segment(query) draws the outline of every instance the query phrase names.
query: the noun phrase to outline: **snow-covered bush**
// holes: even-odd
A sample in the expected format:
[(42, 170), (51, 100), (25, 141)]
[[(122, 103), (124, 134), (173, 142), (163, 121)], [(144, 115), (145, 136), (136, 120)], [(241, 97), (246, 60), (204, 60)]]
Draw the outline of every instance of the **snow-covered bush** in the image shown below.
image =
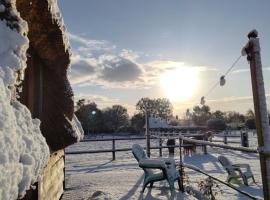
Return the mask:
[[(17, 79), (17, 72), (23, 70), (26, 66), (26, 51), (28, 47), (28, 40), (26, 36), (27, 30), (27, 23), (21, 19), (15, 8), (15, 0), (6, 0), (4, 1), (0, 1), (0, 12), (5, 12), (5, 16), (10, 16), (6, 18), (0, 18), (0, 103), (0, 186), (0, 199), (5, 200), (16, 199), (24, 196), (26, 192), (38, 179), (42, 170), (48, 161), (49, 155), (49, 149), (44, 138), (41, 133), (39, 128), (40, 122), (36, 119), (32, 119), (30, 111), (23, 105), (14, 98), (14, 86)], [(12, 22), (8, 20), (12, 18)]]

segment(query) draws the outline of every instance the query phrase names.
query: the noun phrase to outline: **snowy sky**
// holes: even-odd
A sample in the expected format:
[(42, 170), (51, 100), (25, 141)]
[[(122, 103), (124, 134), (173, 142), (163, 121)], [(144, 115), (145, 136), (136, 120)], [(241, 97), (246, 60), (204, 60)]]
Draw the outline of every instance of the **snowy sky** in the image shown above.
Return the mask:
[[(135, 110), (135, 104), (142, 97), (156, 98), (161, 97), (167, 97), (172, 101), (174, 108), (174, 113), (181, 115), (187, 108), (191, 108), (199, 103), (200, 99), (227, 70), (240, 54), (240, 50), (247, 42), (247, 33), (255, 27), (259, 32), (262, 51), (262, 62), (264, 69), (265, 88), (268, 96), (267, 103), (269, 109), (270, 93), (270, 28), (269, 24), (270, 16), (270, 1), (266, 0), (255, 1), (251, 0), (228, 0), (224, 1), (206, 0), (202, 1), (188, 0), (116, 0), (112, 1), (102, 0), (59, 0), (59, 4), (69, 35), (73, 53), (70, 78), (76, 98), (86, 98), (96, 102), (100, 108), (116, 104), (121, 104), (127, 107), (131, 115)], [(247, 109), (253, 108), (249, 66), (244, 56), (226, 79), (226, 85), (216, 89), (206, 97), (206, 104), (210, 105), (212, 110), (220, 109), (225, 111), (234, 110), (245, 113)]]

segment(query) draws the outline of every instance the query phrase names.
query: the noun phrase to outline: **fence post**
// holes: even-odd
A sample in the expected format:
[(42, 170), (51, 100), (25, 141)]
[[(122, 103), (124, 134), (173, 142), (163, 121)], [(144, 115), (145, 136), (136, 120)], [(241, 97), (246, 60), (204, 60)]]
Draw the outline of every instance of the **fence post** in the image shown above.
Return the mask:
[(249, 147), (249, 143), (248, 134), (246, 131), (242, 132), (241, 130), (241, 145), (244, 147)]
[[(270, 132), (269, 127), (269, 121), (267, 113), (265, 90), (264, 85), (262, 68), (260, 50), (260, 45), (257, 31), (253, 29), (248, 35), (249, 40), (241, 52), (247, 54), (247, 58), (250, 65), (251, 81), (252, 85), (253, 99), (255, 114), (257, 135), (258, 141), (258, 148), (269, 152), (269, 145), (270, 141), (269, 132)], [(260, 151), (260, 160), (262, 181), (263, 185), (264, 199), (270, 199), (270, 157)]]
[[(203, 145), (203, 148), (204, 154), (207, 154), (207, 145)], [(206, 135), (204, 135), (204, 139), (202, 140), (207, 141), (209, 140), (207, 138)], [(196, 145), (196, 144), (195, 143), (195, 145)]]
[(112, 160), (115, 160), (116, 159), (115, 152), (115, 140), (113, 137), (112, 142)]
[(225, 131), (224, 136), (223, 140), (224, 138), (224, 144), (228, 144), (227, 137), (227, 131)]
[(184, 177), (183, 165), (182, 150), (182, 148), (183, 140), (179, 138), (179, 153), (180, 159), (179, 163), (180, 161), (179, 166), (179, 173), (180, 177), (178, 181), (179, 181), (179, 183), (180, 191), (184, 192), (184, 179), (183, 175)]
[(159, 156), (162, 157), (162, 140), (163, 139), (159, 138), (159, 145), (160, 147), (159, 152)]
[(146, 139), (146, 147), (147, 155), (150, 159), (150, 153), (151, 155), (150, 150), (150, 138), (149, 123), (149, 116), (148, 116), (149, 114), (147, 110), (146, 109), (145, 116), (145, 123)]

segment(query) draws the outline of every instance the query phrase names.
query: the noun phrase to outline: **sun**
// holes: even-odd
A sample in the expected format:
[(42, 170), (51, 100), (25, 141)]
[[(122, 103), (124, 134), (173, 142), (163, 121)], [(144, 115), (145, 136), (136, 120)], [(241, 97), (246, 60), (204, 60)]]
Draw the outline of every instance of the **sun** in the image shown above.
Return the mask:
[(197, 68), (193, 67), (186, 67), (182, 66), (180, 67), (166, 72), (160, 75), (160, 82), (163, 90), (165, 94), (171, 101), (178, 102), (182, 102), (186, 101), (192, 97), (196, 92), (198, 88), (198, 76), (199, 72)]

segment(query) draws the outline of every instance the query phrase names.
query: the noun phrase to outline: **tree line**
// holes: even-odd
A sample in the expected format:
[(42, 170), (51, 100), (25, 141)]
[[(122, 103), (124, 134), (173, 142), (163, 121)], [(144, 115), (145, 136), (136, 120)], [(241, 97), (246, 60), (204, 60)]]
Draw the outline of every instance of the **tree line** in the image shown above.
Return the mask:
[(103, 109), (99, 109), (95, 102), (87, 101), (85, 99), (81, 99), (77, 101), (75, 114), (81, 123), (85, 133), (101, 133), (124, 132), (128, 132), (135, 133), (142, 132), (145, 124), (145, 112), (147, 111), (149, 114), (161, 117), (167, 119), (171, 118), (173, 113), (173, 109), (172, 105), (168, 99), (164, 98), (152, 99), (146, 98), (142, 98), (137, 102), (136, 107), (137, 112), (132, 116), (130, 117), (125, 107), (121, 105), (114, 105), (110, 107)]
[[(178, 117), (173, 115), (173, 107), (171, 103), (168, 99), (164, 98), (151, 99), (149, 98), (141, 98), (136, 105), (136, 113), (131, 116), (130, 117), (127, 110), (128, 109), (121, 105), (113, 105), (104, 109), (99, 109), (96, 103), (82, 99), (78, 100), (76, 104), (76, 109), (75, 113), (80, 121), (86, 134), (89, 133), (107, 133), (124, 132), (137, 133), (142, 132), (145, 124), (145, 112), (150, 116), (160, 117), (167, 120), (170, 125), (179, 125), (177, 122)], [(244, 126), (250, 129), (255, 129), (255, 114), (251, 109), (246, 112), (246, 114), (242, 114), (234, 111), (225, 112), (218, 110), (211, 112), (210, 107), (206, 105), (201, 106), (194, 106), (192, 110), (187, 109), (185, 116), (181, 120), (180, 125), (195, 125), (206, 126), (210, 129), (217, 130), (223, 130), (227, 128), (238, 129), (244, 127)]]

